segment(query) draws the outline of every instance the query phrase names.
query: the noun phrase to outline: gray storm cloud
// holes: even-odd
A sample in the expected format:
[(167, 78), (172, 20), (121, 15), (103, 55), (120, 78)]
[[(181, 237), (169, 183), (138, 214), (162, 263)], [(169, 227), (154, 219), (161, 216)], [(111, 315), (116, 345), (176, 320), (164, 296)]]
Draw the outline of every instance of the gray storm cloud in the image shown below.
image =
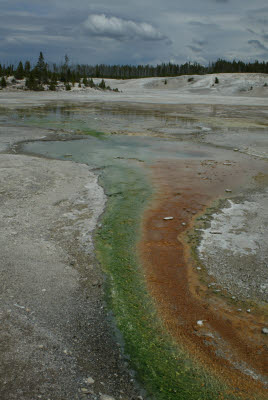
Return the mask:
[(112, 16), (107, 16), (104, 14), (91, 14), (83, 24), (84, 29), (88, 32), (96, 36), (99, 36), (111, 38), (119, 40), (140, 39), (145, 40), (163, 40), (168, 38), (160, 32), (151, 25), (147, 23), (143, 22), (136, 22), (132, 20), (126, 20), (118, 17)]
[(252, 45), (256, 48), (260, 49), (261, 50), (268, 51), (268, 48), (262, 43), (258, 40), (249, 40), (248, 43)]
[(268, 11), (267, 0), (189, 0), (185, 2), (174, 0), (135, 0), (100, 0), (96, 1), (80, 0), (47, 0), (45, 8), (43, 0), (27, 0), (29, 7), (25, 9), (25, 1), (17, 0), (1, 0), (0, 23), (0, 63), (17, 63), (20, 59), (24, 61), (28, 59), (34, 63), (40, 51), (44, 51), (45, 59), (51, 62), (61, 62), (67, 52), (74, 62), (95, 64), (99, 63), (116, 64), (153, 64), (165, 62), (183, 63), (187, 61), (197, 61), (205, 64), (218, 58), (250, 60), (268, 60)]

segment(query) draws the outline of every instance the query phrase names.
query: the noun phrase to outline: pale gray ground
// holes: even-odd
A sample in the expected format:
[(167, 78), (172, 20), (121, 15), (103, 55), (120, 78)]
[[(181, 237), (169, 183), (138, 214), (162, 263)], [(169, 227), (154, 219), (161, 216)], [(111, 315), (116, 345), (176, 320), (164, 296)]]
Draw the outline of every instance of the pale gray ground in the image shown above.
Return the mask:
[[(167, 85), (164, 84), (165, 78), (149, 78), (125, 80), (105, 79), (106, 83), (113, 88), (118, 88), (121, 93), (116, 93), (108, 91), (101, 91), (89, 88), (83, 89), (75, 88), (70, 92), (63, 91), (53, 92), (46, 91), (42, 93), (30, 92), (25, 97), (25, 92), (7, 88), (0, 92), (0, 104), (20, 107), (24, 107), (31, 104), (36, 106), (47, 104), (52, 101), (86, 102), (91, 101), (102, 102), (106, 101), (113, 102), (117, 101), (153, 104), (207, 104), (267, 106), (268, 86), (268, 78), (266, 74), (245, 73), (243, 74), (216, 74), (196, 76), (191, 76), (194, 78), (193, 82), (188, 82), (189, 76), (185, 76), (166, 78)], [(215, 79), (217, 76), (219, 80), (219, 84), (215, 85)], [(93, 79), (97, 84), (100, 79)]]
[(207, 143), (216, 144), (214, 145), (232, 148), (237, 148), (241, 152), (250, 155), (262, 158), (268, 158), (268, 147), (267, 143), (268, 133), (268, 128), (260, 129), (256, 129), (252, 128), (250, 129), (246, 129), (242, 132), (234, 132), (230, 130), (223, 131), (219, 134), (215, 134), (215, 132), (210, 132), (206, 134), (203, 141)]
[(228, 201), (227, 206), (220, 211), (212, 215), (210, 227), (204, 230), (201, 236), (201, 241), (198, 250), (201, 259), (206, 266), (209, 275), (215, 278), (218, 283), (225, 288), (239, 299), (248, 298), (268, 302), (268, 249), (267, 245), (268, 237), (268, 203), (267, 192), (250, 195), (245, 199), (239, 201), (234, 199)]
[[(93, 253), (92, 232), (104, 207), (105, 199), (103, 191), (97, 183), (97, 177), (84, 165), (11, 154), (0, 154), (0, 242), (1, 298), (0, 395), (1, 400), (12, 400), (49, 399), (53, 400), (100, 399), (102, 393), (124, 399), (137, 398), (131, 379), (125, 368), (107, 320), (107, 312), (103, 307), (103, 277), (96, 265)], [(94, 383), (90, 384), (86, 381), (89, 377), (94, 379)]]

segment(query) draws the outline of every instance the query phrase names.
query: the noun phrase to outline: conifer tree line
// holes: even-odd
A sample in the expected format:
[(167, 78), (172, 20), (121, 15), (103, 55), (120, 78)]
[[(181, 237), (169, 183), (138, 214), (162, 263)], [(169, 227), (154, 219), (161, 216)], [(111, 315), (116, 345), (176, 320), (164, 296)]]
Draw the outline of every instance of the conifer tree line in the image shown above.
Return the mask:
[[(26, 78), (26, 88), (34, 90), (43, 90), (43, 85), (48, 85), (49, 90), (55, 90), (58, 82), (64, 83), (66, 90), (70, 90), (75, 83), (82, 84), (89, 87), (96, 87), (92, 78), (105, 78), (126, 79), (152, 77), (169, 77), (182, 75), (186, 75), (222, 73), (268, 73), (268, 62), (260, 62), (258, 61), (246, 63), (242, 61), (228, 61), (221, 59), (211, 63), (207, 67), (197, 63), (188, 63), (180, 64), (164, 63), (155, 66), (149, 65), (107, 65), (103, 64), (97, 65), (87, 65), (83, 64), (69, 65), (69, 59), (66, 54), (64, 64), (58, 65), (54, 64), (51, 66), (46, 63), (42, 52), (41, 51), (38, 60), (36, 64), (32, 66), (28, 60), (24, 64), (20, 61), (17, 66), (9, 65), (8, 66), (0, 64), (0, 86), (6, 87), (6, 77), (13, 76), (18, 80)], [(104, 80), (97, 86), (103, 89), (111, 89), (105, 85)]]
[[(95, 84), (92, 78), (89, 80), (89, 75), (85, 73), (81, 73), (80, 69), (76, 66), (69, 66), (69, 59), (67, 55), (65, 57), (65, 61), (63, 65), (58, 66), (55, 64), (51, 67), (46, 63), (42, 52), (41, 51), (36, 65), (32, 66), (28, 60), (24, 64), (20, 61), (16, 68), (12, 65), (5, 66), (0, 64), (0, 87), (5, 88), (7, 85), (6, 77), (13, 76), (15, 80), (19, 80), (26, 79), (25, 85), (28, 90), (44, 90), (44, 85), (47, 85), (49, 90), (55, 90), (59, 82), (63, 83), (66, 90), (70, 90), (77, 82), (81, 88), (82, 84), (86, 87), (97, 88), (104, 90), (112, 90), (108, 85), (107, 87), (103, 78), (99, 84)], [(118, 91), (118, 89), (113, 89), (113, 91)]]

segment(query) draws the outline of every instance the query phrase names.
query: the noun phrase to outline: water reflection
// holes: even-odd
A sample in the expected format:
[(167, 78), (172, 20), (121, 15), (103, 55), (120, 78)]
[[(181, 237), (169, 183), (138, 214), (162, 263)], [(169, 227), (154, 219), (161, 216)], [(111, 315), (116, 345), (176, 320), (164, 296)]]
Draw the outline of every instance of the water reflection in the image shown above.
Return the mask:
[(18, 124), (45, 125), (49, 128), (59, 129), (59, 128), (68, 130), (85, 132), (89, 130), (111, 133), (132, 133), (150, 135), (163, 135), (170, 136), (183, 133), (187, 134), (197, 132), (200, 128), (197, 121), (193, 118), (159, 109), (154, 110), (132, 109), (117, 107), (94, 105), (80, 106), (55, 104), (57, 105), (42, 107), (34, 107), (30, 109), (18, 109), (9, 114), (9, 120)]
[(67, 132), (80, 133), (100, 132), (133, 135), (153, 136), (183, 140), (189, 138), (197, 138), (202, 139), (207, 133), (220, 134), (228, 132), (242, 133), (252, 131), (261, 132), (268, 127), (262, 122), (262, 110), (256, 111), (261, 119), (257, 122), (247, 119), (247, 110), (242, 108), (238, 112), (236, 107), (213, 105), (154, 105), (106, 104), (90, 103), (81, 105), (61, 103), (54, 103), (53, 105), (13, 110), (0, 110), (0, 122), (39, 126), (56, 130), (63, 130)]

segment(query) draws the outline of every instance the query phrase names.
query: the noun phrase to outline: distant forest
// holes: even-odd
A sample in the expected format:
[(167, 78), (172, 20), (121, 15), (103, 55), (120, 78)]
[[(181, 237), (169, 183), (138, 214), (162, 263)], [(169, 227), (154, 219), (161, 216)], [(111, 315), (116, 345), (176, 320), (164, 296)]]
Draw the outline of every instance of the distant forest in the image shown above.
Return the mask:
[[(261, 62), (257, 61), (250, 63), (246, 63), (242, 61), (227, 61), (219, 58), (216, 62), (212, 62), (207, 66), (189, 62), (182, 64), (163, 63), (155, 66), (149, 65), (108, 65), (102, 64), (93, 66), (84, 64), (70, 65), (68, 55), (65, 56), (65, 62), (60, 65), (50, 65), (46, 63), (42, 52), (41, 51), (36, 65), (32, 66), (28, 60), (24, 64), (20, 61), (17, 66), (11, 65), (0, 65), (0, 86), (5, 87), (5, 81), (7, 77), (12, 76), (19, 80), (20, 79), (26, 78), (26, 87), (35, 90), (42, 90), (42, 85), (48, 84), (50, 89), (54, 91), (58, 81), (64, 83), (67, 90), (76, 83), (91, 87), (96, 86), (91, 78), (104, 78), (127, 79), (151, 77), (169, 77), (182, 75), (186, 75), (222, 73), (268, 73), (268, 62)], [(104, 80), (100, 85), (105, 85)], [(99, 86), (103, 89), (107, 88)]]

